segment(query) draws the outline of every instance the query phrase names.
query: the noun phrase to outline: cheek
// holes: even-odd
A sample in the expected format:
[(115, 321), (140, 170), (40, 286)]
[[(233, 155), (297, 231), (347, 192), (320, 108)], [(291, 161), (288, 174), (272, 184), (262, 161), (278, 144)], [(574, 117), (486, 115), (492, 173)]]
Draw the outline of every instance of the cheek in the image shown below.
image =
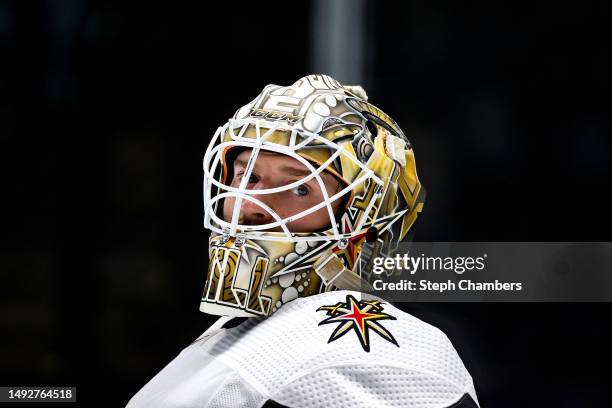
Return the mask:
[(298, 232), (307, 232), (319, 230), (324, 227), (331, 224), (330, 223), (328, 212), (326, 207), (325, 207), (315, 212), (292, 223), (288, 224), (291, 231)]
[(331, 204), (334, 214), (338, 214), (340, 209), (344, 203), (346, 195), (345, 195), (341, 197), (332, 202)]

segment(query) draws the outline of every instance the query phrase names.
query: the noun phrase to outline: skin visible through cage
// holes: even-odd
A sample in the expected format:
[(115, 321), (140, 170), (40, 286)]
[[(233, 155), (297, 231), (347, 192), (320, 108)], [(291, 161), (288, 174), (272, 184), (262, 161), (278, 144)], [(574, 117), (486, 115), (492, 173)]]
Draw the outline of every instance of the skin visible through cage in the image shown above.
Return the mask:
[[(296, 159), (282, 154), (266, 151), (259, 151), (246, 186), (247, 190), (261, 190), (285, 186), (296, 182), (311, 174), (310, 170)], [(324, 201), (324, 194), (318, 181), (313, 178), (288, 190), (269, 194), (248, 194), (252, 197), (268, 206), (283, 219), (299, 213)], [(308, 232), (324, 230), (331, 224), (329, 213), (325, 206), (316, 211), (286, 224), (291, 232)], [(254, 202), (247, 200), (241, 200), (238, 222), (239, 225), (261, 225), (273, 222), (274, 218), (268, 211)], [(229, 185), (236, 188), (240, 186), (243, 181), (252, 150), (242, 151), (228, 166), (233, 166), (233, 177)], [(319, 174), (329, 197), (333, 196), (345, 186), (340, 180), (329, 172), (324, 171)], [(236, 201), (235, 197), (229, 197), (224, 200), (223, 207), (223, 217), (225, 221), (231, 222)], [(343, 201), (340, 197), (331, 203), (333, 213), (338, 214)], [(283, 231), (279, 226), (268, 231)]]

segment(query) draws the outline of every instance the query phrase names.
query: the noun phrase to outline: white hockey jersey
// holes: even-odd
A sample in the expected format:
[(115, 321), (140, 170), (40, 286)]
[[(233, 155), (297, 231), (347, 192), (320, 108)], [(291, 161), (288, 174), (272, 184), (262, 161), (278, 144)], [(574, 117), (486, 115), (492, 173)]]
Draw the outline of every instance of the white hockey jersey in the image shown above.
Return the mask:
[(361, 407), (462, 408), (479, 406), (472, 379), (447, 337), (439, 330), (377, 298), (352, 291), (334, 291), (291, 301), (268, 318), (250, 318), (234, 328), (211, 328), (185, 349), (129, 401), (128, 408), (153, 407), (209, 407), (222, 408), (289, 407), (293, 408), (336, 407)]

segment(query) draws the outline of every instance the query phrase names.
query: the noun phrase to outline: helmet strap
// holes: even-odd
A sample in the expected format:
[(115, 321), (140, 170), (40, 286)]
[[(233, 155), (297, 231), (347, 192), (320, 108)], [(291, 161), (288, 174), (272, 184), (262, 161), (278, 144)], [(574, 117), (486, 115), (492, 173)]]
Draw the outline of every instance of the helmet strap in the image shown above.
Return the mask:
[(313, 265), (314, 270), (321, 278), (325, 285), (332, 285), (340, 289), (351, 290), (363, 292), (373, 292), (374, 290), (368, 282), (352, 271), (346, 268), (338, 256), (334, 253), (332, 249), (327, 249)]

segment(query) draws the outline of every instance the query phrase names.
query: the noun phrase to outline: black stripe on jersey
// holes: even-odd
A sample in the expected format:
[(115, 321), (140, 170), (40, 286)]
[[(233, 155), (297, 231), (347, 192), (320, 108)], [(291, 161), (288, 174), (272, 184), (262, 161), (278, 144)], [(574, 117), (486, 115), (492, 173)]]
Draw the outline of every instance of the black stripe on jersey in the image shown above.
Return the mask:
[(461, 399), (452, 405), (447, 408), (478, 408), (478, 406), (468, 393), (467, 393), (463, 395)]
[(290, 407), (283, 405), (272, 400), (267, 400), (261, 408), (290, 408)]
[(222, 327), (223, 328), (227, 329), (235, 327), (241, 324), (249, 318), (243, 317), (235, 317), (225, 323)]
[[(474, 401), (469, 394), (465, 393), (460, 400), (453, 404), (446, 408), (478, 408), (478, 405)], [(272, 400), (267, 400), (261, 408), (291, 408), (281, 404)]]

